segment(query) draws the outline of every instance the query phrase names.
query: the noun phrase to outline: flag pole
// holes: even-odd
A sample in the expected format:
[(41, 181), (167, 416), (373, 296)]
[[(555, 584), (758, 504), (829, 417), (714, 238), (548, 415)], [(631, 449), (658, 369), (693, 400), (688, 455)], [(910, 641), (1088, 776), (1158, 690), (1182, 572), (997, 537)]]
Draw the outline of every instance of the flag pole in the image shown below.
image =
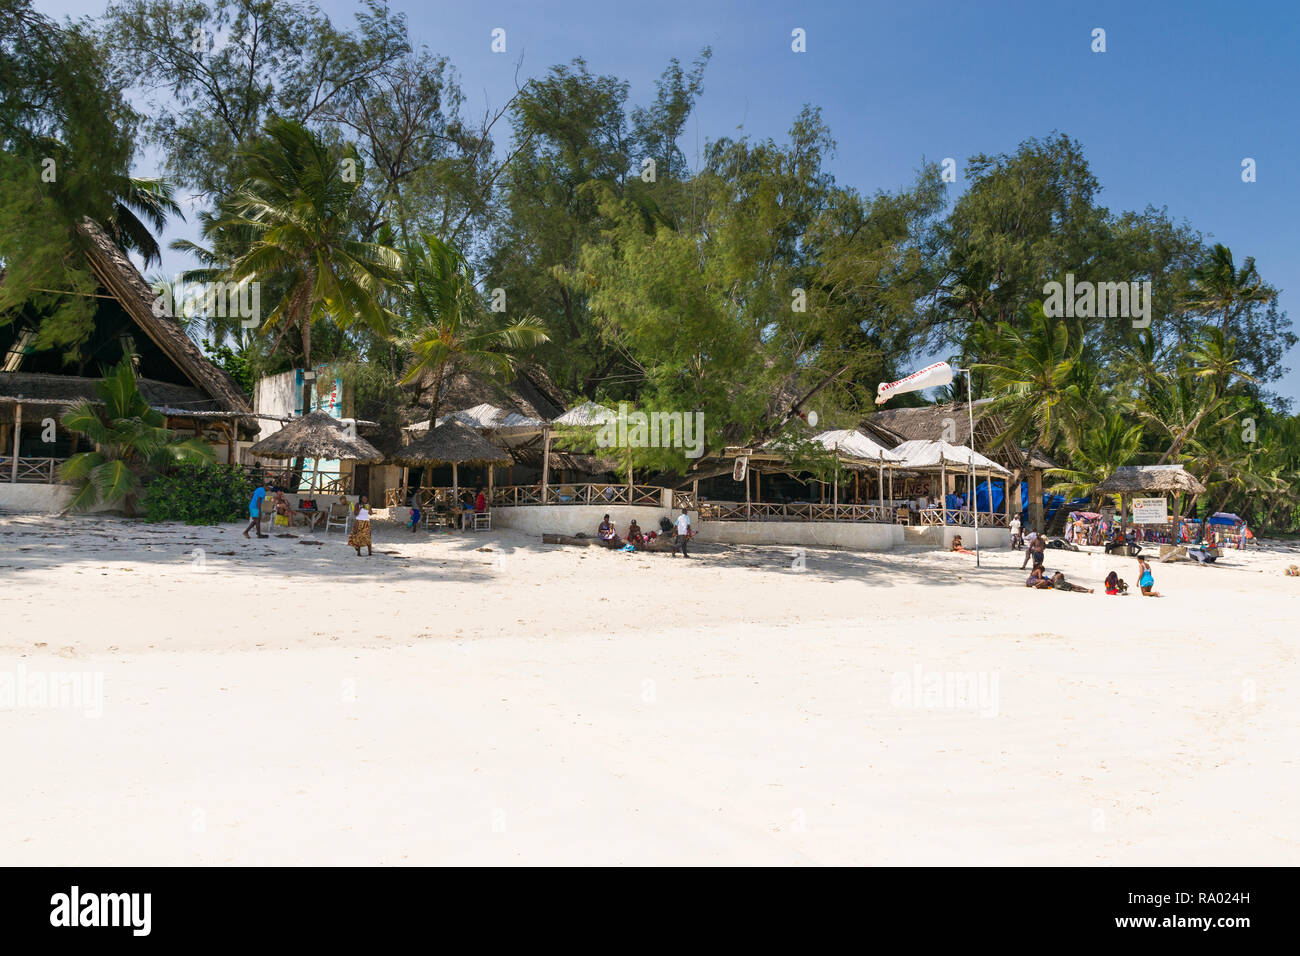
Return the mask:
[(974, 464), (973, 460), (975, 452), (971, 374), (970, 369), (961, 369), (966, 379), (968, 398), (968, 413), (970, 430), (969, 435), (969, 447), (970, 455), (969, 462), (972, 494), (971, 511), (974, 523), (974, 543), (977, 568), (981, 566), (979, 536), (978, 505), (978, 489), (974, 479)]

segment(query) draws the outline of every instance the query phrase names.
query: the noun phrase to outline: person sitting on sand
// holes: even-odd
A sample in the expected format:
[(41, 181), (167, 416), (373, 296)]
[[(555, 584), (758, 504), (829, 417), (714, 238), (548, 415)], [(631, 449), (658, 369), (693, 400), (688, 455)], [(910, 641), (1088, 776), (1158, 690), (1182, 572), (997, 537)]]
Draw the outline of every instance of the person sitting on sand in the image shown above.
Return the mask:
[(974, 552), (966, 548), (962, 544), (962, 539), (960, 535), (955, 535), (950, 550), (953, 552), (967, 554), (974, 554)]
[(618, 538), (615, 527), (610, 521), (610, 516), (605, 514), (602, 521), (598, 527), (598, 535), (601, 540), (606, 541), (614, 541)]
[(368, 556), (373, 555), (371, 532), (371, 512), (368, 496), (361, 494), (356, 505), (353, 529), (348, 539), (348, 544), (356, 549), (357, 556), (361, 556), (361, 547), (366, 547)]
[(1138, 557), (1137, 560), (1139, 566), (1140, 572), (1138, 583), (1139, 588), (1143, 596), (1151, 596), (1158, 597), (1163, 596), (1154, 590), (1154, 579), (1148, 562), (1143, 557)]
[(1300, 576), (1300, 566), (1293, 564), (1286, 569), (1285, 574), (1288, 576)]
[(1108, 595), (1122, 595), (1127, 593), (1128, 587), (1126, 583), (1118, 576), (1117, 572), (1112, 570), (1107, 576), (1104, 583), (1105, 593)]
[(1068, 582), (1062, 572), (1058, 571), (1051, 577), (1051, 585), (1054, 589), (1068, 591), (1086, 593), (1094, 593), (1094, 589), (1088, 588)]
[(1026, 587), (1037, 589), (1052, 589), (1052, 583), (1045, 577), (1042, 565), (1036, 564), (1031, 571), (1031, 573), (1026, 581)]
[(628, 528), (627, 539), (628, 542), (639, 547), (645, 544), (646, 539), (636, 520), (632, 519)]

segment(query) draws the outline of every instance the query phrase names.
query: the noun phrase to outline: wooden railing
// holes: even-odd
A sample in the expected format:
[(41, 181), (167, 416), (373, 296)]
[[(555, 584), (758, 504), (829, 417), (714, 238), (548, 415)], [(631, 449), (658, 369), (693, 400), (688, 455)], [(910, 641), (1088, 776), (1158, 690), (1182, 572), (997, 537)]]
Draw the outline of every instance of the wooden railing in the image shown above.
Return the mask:
[(544, 495), (540, 485), (526, 485), (506, 486), (495, 488), (492, 496), (492, 504), (502, 506), (533, 505), (637, 505), (653, 507), (662, 507), (664, 488), (657, 486), (591, 483), (583, 484), (549, 484)]
[[(823, 521), (873, 523), (894, 523), (902, 520), (899, 507), (888, 504), (835, 504), (796, 502), (778, 504), (772, 503), (714, 502), (704, 501), (698, 505), (701, 521)], [(974, 523), (970, 513), (952, 509), (925, 509), (916, 514), (917, 523), (924, 526), (950, 524), (960, 526), (970, 526)], [(1007, 527), (1006, 515), (981, 513), (979, 519), (981, 527)]]
[(450, 507), (455, 501), (457, 489), (462, 496), (467, 492), (472, 494), (475, 490), (473, 486), (462, 486), (458, 489), (448, 486), (422, 486), (416, 489), (405, 486), (386, 488), (384, 506), (388, 508), (407, 507), (412, 491), (418, 492), (418, 499), (422, 510), (429, 510), (439, 506)]
[(0, 481), (8, 482), (53, 484), (59, 482), (58, 469), (66, 459), (46, 457), (20, 457), (16, 459), (17, 467), (15, 471), (15, 458), (11, 456), (0, 456)]
[[(973, 527), (974, 521), (971, 511), (959, 509), (924, 509), (919, 512), (919, 524), (929, 526), (950, 525), (966, 527)], [(1003, 513), (997, 513), (979, 512), (979, 527), (1008, 527), (1008, 517)]]
[(878, 504), (870, 504), (772, 503), (716, 502), (702, 501), (699, 507), (700, 519), (706, 521), (814, 521), (869, 522), (880, 523), (892, 520), (892, 510), (888, 505), (883, 508)]

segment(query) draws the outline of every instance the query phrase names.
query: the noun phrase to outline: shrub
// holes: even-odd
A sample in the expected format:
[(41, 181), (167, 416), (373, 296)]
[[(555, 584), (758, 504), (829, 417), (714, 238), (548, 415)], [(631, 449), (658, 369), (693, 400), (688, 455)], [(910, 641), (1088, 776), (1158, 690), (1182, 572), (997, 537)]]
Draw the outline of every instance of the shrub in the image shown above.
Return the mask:
[(247, 514), (247, 504), (252, 495), (255, 483), (241, 468), (216, 464), (182, 464), (156, 477), (148, 485), (143, 498), (146, 522), (178, 521), (190, 524), (208, 524), (237, 521)]

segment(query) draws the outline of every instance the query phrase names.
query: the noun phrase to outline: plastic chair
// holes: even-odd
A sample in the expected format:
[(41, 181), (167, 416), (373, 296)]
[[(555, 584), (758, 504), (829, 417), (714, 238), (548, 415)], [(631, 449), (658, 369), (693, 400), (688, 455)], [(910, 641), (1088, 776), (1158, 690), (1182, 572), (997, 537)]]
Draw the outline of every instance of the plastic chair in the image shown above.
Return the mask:
[(477, 512), (474, 514), (473, 527), (473, 531), (491, 531), (491, 511)]
[(342, 528), (345, 534), (350, 534), (351, 526), (354, 516), (350, 505), (345, 500), (332, 505), (326, 517), (325, 531), (327, 532), (336, 525)]

